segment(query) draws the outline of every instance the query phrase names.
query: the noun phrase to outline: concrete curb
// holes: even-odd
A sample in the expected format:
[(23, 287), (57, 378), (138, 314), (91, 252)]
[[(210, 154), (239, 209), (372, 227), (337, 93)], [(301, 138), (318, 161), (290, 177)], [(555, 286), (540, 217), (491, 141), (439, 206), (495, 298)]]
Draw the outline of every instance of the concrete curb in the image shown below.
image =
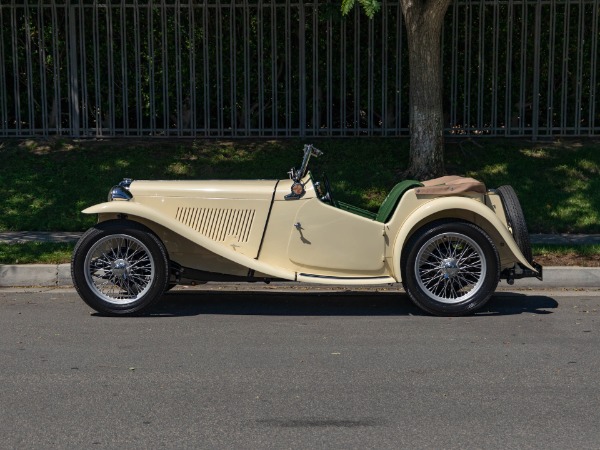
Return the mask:
[[(600, 288), (600, 268), (595, 267), (561, 266), (555, 266), (553, 267), (543, 267), (543, 273), (544, 281), (540, 281), (534, 278), (528, 278), (515, 281), (514, 287), (521, 287), (542, 289), (551, 288)], [(507, 286), (506, 282), (501, 285)]]
[[(5, 287), (72, 287), (70, 264), (61, 264), (55, 265), (40, 264), (38, 265), (0, 265), (0, 288)], [(558, 267), (544, 267), (544, 281), (542, 282), (534, 278), (516, 280), (513, 287), (517, 289), (522, 288), (542, 289), (551, 288), (600, 288), (600, 268), (578, 267)], [(282, 290), (287, 286), (298, 285), (302, 283), (282, 283)], [(251, 290), (260, 285), (247, 283), (247, 290)], [(511, 288), (503, 280), (498, 287)], [(218, 283), (226, 286), (228, 283)], [(349, 290), (356, 288), (352, 286)], [(301, 285), (308, 286), (306, 283)]]
[(43, 287), (66, 286), (72, 286), (70, 264), (34, 264), (32, 265), (0, 265), (0, 287)]

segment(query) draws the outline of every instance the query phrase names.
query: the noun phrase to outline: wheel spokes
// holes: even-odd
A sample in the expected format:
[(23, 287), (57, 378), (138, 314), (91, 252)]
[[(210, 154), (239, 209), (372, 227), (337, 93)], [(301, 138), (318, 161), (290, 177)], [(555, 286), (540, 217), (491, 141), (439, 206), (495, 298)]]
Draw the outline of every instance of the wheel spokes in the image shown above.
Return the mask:
[(419, 285), (435, 299), (444, 303), (455, 303), (463, 301), (474, 295), (483, 281), (486, 269), (481, 249), (475, 241), (467, 236), (459, 233), (445, 233), (433, 237), (423, 245), (417, 256), (415, 264), (415, 274)]
[(125, 304), (138, 299), (149, 289), (154, 277), (154, 263), (151, 253), (143, 243), (134, 237), (125, 235), (114, 235), (105, 237), (94, 244), (88, 253), (86, 260), (86, 279), (90, 288), (106, 301), (117, 304)]

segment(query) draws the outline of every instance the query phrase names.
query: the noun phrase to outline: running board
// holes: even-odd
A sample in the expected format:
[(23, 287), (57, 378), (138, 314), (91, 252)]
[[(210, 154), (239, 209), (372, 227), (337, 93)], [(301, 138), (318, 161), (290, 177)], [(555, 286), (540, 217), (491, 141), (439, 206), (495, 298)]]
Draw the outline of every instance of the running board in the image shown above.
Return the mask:
[(319, 284), (342, 285), (379, 285), (395, 283), (398, 282), (393, 278), (388, 276), (368, 277), (344, 277), (320, 275), (316, 274), (298, 273), (297, 277), (297, 281)]

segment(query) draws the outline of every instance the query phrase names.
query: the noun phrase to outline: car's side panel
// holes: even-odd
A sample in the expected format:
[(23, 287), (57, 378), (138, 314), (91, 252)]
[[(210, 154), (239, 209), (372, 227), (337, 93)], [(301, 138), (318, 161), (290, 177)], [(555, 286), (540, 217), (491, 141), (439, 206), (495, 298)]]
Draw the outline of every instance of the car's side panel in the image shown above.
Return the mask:
[(384, 247), (383, 224), (331, 206), (316, 199), (312, 199), (305, 202), (297, 212), (290, 235), (287, 251), (289, 259), (295, 264), (304, 268), (310, 268), (317, 271), (321, 269), (359, 273), (366, 273), (380, 271), (384, 266)]
[[(309, 199), (275, 201), (273, 205), (259, 257), (260, 261), (273, 265), (302, 273), (327, 277), (362, 277), (368, 282), (369, 277), (385, 277), (390, 275), (383, 258), (384, 250), (383, 224), (346, 212), (323, 203), (315, 197)], [(304, 281), (319, 282), (312, 278)]]

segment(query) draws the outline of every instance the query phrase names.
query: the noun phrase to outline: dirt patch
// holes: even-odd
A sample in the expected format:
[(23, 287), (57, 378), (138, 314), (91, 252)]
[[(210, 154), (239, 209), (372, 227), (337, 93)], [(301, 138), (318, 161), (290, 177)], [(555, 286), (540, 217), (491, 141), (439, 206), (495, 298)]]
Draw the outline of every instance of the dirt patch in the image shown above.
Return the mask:
[(540, 255), (534, 256), (534, 260), (543, 266), (570, 266), (593, 267), (600, 267), (600, 254), (592, 255), (579, 255), (575, 253), (567, 253), (565, 254), (558, 254)]

